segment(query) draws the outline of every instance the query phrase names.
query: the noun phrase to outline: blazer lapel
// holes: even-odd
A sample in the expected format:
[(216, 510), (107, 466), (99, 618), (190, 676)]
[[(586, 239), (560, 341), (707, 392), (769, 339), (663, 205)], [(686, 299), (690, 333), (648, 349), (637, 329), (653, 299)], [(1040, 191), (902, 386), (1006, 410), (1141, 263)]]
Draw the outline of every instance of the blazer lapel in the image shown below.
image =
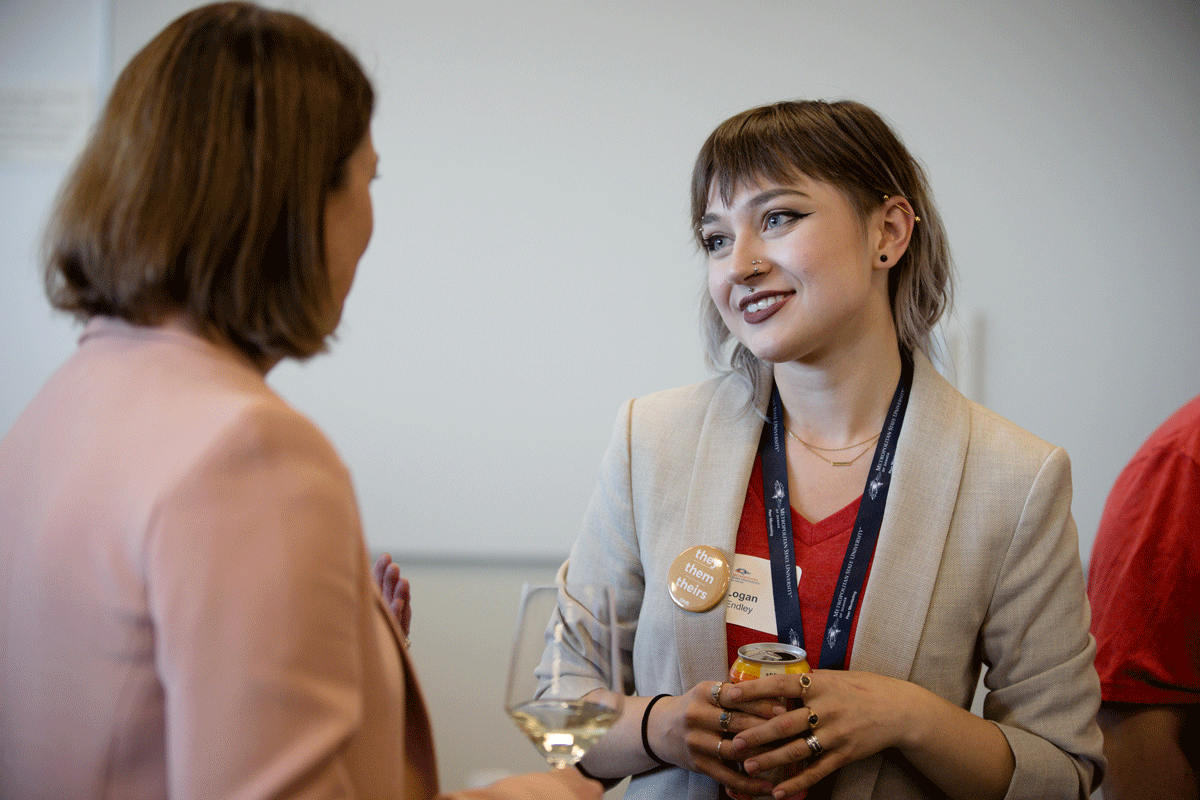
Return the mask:
[[(718, 548), (730, 559), (733, 555), (746, 492), (764, 421), (752, 411), (739, 413), (745, 397), (744, 385), (732, 376), (721, 384), (709, 405), (698, 443), (689, 494), (680, 531), (677, 553), (703, 543)], [(712, 610), (699, 613), (676, 610), (675, 631), (681, 659), (680, 668), (682, 685), (685, 690), (700, 681), (725, 679), (727, 669), (724, 602), (719, 602)], [(771, 377), (768, 370), (756, 389), (755, 408), (762, 414), (770, 396)]]
[[(892, 483), (854, 641), (850, 668), (908, 680), (923, 630), (955, 506), (965, 461), (970, 424), (968, 403), (939, 375), (923, 353), (914, 352), (914, 383), (894, 462)], [(883, 760), (878, 754), (843, 767), (837, 774), (835, 795), (873, 797)]]
[(404, 645), (406, 638), (383, 598), (379, 586), (371, 580), (376, 614), (381, 613), (388, 622), (394, 644), (399, 654), (404, 681), (405, 717), (404, 721), (405, 775), (405, 795), (410, 798), (429, 798), (438, 794), (438, 777), (431, 722), (416, 676), (413, 664)]
[(954, 510), (965, 461), (970, 425), (969, 408), (961, 396), (940, 376), (923, 353), (914, 353), (915, 368), (913, 389), (897, 448), (892, 484), (857, 629), (850, 668), (905, 679), (909, 677), (922, 632)]

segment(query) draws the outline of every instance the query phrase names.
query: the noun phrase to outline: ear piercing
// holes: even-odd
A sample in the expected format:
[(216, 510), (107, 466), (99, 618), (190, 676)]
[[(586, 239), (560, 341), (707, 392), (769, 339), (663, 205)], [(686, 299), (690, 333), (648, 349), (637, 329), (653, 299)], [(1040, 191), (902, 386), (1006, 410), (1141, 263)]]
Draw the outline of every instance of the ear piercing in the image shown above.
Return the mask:
[[(921, 218), (912, 211), (904, 207), (901, 207), (904, 211), (912, 216), (915, 222), (921, 222)], [(883, 200), (886, 201), (890, 198), (890, 195), (883, 195)]]

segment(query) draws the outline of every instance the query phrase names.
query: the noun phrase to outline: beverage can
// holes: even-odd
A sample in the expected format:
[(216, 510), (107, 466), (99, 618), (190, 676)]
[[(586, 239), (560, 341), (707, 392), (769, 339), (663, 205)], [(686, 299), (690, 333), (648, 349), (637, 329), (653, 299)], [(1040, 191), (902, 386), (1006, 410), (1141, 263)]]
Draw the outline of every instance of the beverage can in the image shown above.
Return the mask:
[[(760, 642), (741, 646), (738, 650), (738, 656), (730, 670), (730, 682), (737, 683), (777, 674), (797, 674), (811, 672), (804, 648), (777, 642)], [(768, 771), (759, 776), (776, 784), (798, 773), (799, 765), (784, 765)], [(734, 800), (774, 800), (769, 796), (755, 798), (726, 790)], [(786, 799), (801, 800), (808, 794), (805, 790)]]
[(778, 642), (763, 642), (744, 645), (738, 649), (738, 657), (730, 670), (730, 680), (735, 683), (776, 674), (796, 674), (810, 672), (811, 670), (806, 658), (806, 651), (800, 647)]

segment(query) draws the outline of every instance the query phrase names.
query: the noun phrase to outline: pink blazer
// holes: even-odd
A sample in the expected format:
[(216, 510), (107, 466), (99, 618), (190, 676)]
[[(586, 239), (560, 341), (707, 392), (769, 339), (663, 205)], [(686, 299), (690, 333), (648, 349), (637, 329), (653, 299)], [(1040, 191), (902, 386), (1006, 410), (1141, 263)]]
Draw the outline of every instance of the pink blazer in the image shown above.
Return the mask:
[[(430, 798), (439, 791), (429, 719), (397, 629), (373, 581), (349, 474), (322, 432), (268, 388), (261, 373), (243, 357), (176, 328), (144, 328), (99, 318), (86, 326), (77, 351), (48, 382), (0, 444), (0, 798), (26, 798)], [(459, 797), (534, 797), (538, 782), (517, 779)]]

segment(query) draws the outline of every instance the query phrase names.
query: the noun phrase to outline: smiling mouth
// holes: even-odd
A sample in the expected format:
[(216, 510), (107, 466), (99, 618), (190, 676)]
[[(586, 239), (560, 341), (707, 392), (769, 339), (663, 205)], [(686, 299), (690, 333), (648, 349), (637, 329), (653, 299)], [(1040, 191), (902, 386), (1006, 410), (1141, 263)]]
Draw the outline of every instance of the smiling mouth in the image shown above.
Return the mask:
[(752, 313), (765, 310), (783, 301), (787, 297), (784, 295), (774, 295), (769, 297), (763, 298), (745, 305), (742, 309), (745, 312)]
[(742, 299), (738, 304), (738, 309), (744, 313), (752, 313), (768, 309), (787, 299), (791, 293), (778, 293), (757, 292)]
[(775, 293), (759, 292), (743, 299), (738, 305), (746, 322), (753, 324), (763, 321), (773, 315), (783, 303), (789, 299), (793, 293)]

